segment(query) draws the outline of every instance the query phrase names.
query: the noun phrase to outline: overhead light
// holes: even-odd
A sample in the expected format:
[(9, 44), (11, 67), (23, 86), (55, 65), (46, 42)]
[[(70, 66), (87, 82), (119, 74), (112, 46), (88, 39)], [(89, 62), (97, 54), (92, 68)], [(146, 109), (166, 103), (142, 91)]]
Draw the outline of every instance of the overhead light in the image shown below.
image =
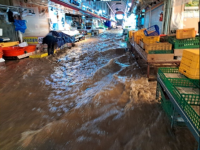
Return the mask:
[(121, 18), (122, 20), (124, 16), (122, 14), (118, 14), (117, 13), (116, 18), (120, 20)]
[(132, 3), (128, 3), (128, 6), (131, 7)]

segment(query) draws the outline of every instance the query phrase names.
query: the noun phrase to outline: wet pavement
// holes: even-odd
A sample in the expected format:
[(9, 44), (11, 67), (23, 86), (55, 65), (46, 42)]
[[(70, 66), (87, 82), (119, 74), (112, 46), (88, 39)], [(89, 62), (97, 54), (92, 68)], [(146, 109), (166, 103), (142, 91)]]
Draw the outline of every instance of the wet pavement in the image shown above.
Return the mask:
[(195, 142), (194, 138), (188, 130), (184, 128), (177, 128), (173, 133), (170, 128), (170, 122), (161, 107), (159, 102), (155, 99), (156, 87), (156, 82), (149, 82), (146, 78), (146, 69), (138, 65), (126, 50), (127, 44), (121, 40), (122, 30), (112, 30), (97, 36), (77, 43), (75, 47), (58, 52), (55, 56), (41, 59), (25, 59), (18, 61), (8, 61), (5, 67), (0, 66), (0, 150), (157, 150), (193, 150)]

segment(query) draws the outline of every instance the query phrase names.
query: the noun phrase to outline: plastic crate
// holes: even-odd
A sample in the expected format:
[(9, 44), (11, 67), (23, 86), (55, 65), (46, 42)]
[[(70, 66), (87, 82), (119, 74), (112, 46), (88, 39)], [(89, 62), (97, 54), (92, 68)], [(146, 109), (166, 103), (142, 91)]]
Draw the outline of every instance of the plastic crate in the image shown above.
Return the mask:
[(195, 48), (199, 48), (200, 46), (200, 40), (199, 42), (200, 38), (198, 37), (187, 39), (182, 39), (180, 40), (175, 38), (177, 37), (168, 37), (168, 42), (172, 44), (174, 49), (180, 49)]
[[(199, 88), (200, 88), (200, 80), (197, 80), (189, 79), (184, 75), (179, 72), (179, 68), (174, 68), (164, 67), (160, 67), (158, 70), (158, 74), (163, 82), (167, 85), (168, 83), (169, 85), (169, 80), (167, 80), (171, 78), (173, 79), (177, 79), (173, 81), (177, 81), (177, 83), (180, 78), (182, 82), (182, 79), (188, 80), (193, 84)], [(177, 76), (175, 76), (169, 77), (168, 78), (166, 74), (173, 74)], [(184, 84), (181, 85), (184, 87)], [(186, 84), (185, 86), (187, 86)]]
[(186, 65), (192, 68), (200, 69), (199, 68), (199, 62), (196, 62), (191, 60), (184, 57), (182, 57), (181, 62), (181, 63)]
[(137, 37), (138, 36), (140, 36), (142, 39), (145, 35), (144, 34), (144, 30), (145, 30), (147, 29), (142, 29), (140, 30), (139, 30), (135, 32), (134, 33), (134, 40), (136, 43)]
[(187, 77), (191, 79), (200, 79), (199, 72), (200, 72), (199, 68), (196, 68), (194, 69), (182, 63), (181, 63), (179, 68), (179, 72), (186, 76)]
[(142, 36), (136, 36), (136, 39), (135, 41), (138, 45), (139, 43), (142, 38)]
[(157, 87), (161, 95), (161, 99), (160, 102), (161, 100), (161, 105), (163, 109), (169, 118), (170, 120), (173, 113), (174, 108), (173, 105), (169, 99), (167, 98), (166, 97), (160, 85), (161, 84), (157, 84), (158, 87)]
[(173, 50), (154, 50), (148, 51), (144, 50), (149, 54), (168, 54), (173, 53)]
[(159, 29), (158, 25), (154, 25), (150, 27), (145, 30), (144, 29), (144, 34), (147, 36), (156, 36), (160, 35), (159, 30)]
[[(151, 52), (153, 53), (156, 53), (156, 52), (156, 50), (158, 50), (157, 54), (158, 53), (169, 53), (173, 53), (173, 51), (171, 52), (172, 48), (172, 44), (165, 42), (167, 43), (157, 43), (147, 44), (143, 44), (146, 46), (144, 46), (146, 53), (149, 53), (151, 51), (155, 51), (155, 52)], [(162, 51), (163, 49), (163, 52)]]
[(181, 107), (182, 109), (187, 115), (190, 119), (192, 123), (196, 128), (198, 130), (200, 130), (200, 122), (199, 124), (200, 117), (198, 113), (192, 108), (193, 104), (195, 106), (199, 106), (200, 104), (200, 95), (198, 94), (184, 94), (179, 92), (178, 87), (186, 87), (197, 88), (197, 86), (189, 80), (186, 78), (179, 79), (167, 78), (168, 82), (169, 83), (165, 84), (170, 93), (172, 94), (175, 99)]
[(132, 38), (133, 34), (135, 31), (131, 31), (133, 30), (129, 31), (129, 38)]
[(172, 50), (172, 44), (168, 43), (169, 42), (166, 42), (162, 43), (156, 43), (146, 44), (146, 42), (144, 47), (146, 48), (144, 49), (148, 51), (153, 50)]
[(2, 48), (0, 46), (0, 60), (2, 58), (3, 54)]
[(195, 28), (189, 28), (185, 29), (180, 29), (176, 30), (176, 38), (178, 39), (182, 39), (195, 38), (196, 34), (195, 32)]
[(25, 53), (27, 53), (34, 52), (36, 49), (36, 45), (32, 45), (24, 47)]
[(8, 57), (15, 57), (21, 55), (25, 54), (24, 53), (24, 48), (22, 47), (4, 47), (2, 48), (3, 52), (3, 56)]
[(199, 106), (200, 104), (200, 95), (198, 94), (184, 94), (179, 92), (179, 90), (177, 90), (177, 87), (182, 87), (183, 84), (186, 87), (196, 87), (196, 85), (195, 85), (187, 79), (178, 79), (180, 80), (172, 79), (168, 79), (170, 84), (172, 84), (167, 87), (170, 92), (179, 104), (181, 107), (185, 112), (190, 119), (191, 121), (197, 129), (198, 130), (200, 130), (200, 122), (199, 124), (200, 117), (198, 113), (190, 106), (194, 105)]
[(6, 42), (0, 43), (0, 46), (4, 48), (5, 47), (9, 47), (17, 45), (19, 45), (19, 41), (16, 41), (12, 42)]
[(143, 38), (143, 42), (146, 44), (150, 44), (155, 43), (160, 41), (160, 36), (144, 36)]
[(182, 57), (183, 55), (183, 57), (193, 61), (195, 62), (199, 62), (199, 56), (200, 58), (199, 50), (184, 50), (183, 53)]

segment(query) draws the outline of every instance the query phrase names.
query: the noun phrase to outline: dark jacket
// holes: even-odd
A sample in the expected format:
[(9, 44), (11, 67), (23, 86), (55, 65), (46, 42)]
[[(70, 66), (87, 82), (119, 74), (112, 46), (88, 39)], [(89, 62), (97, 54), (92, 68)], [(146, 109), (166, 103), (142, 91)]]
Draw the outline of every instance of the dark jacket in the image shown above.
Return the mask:
[(54, 36), (48, 35), (47, 36), (43, 38), (43, 44), (54, 44), (58, 41), (57, 40)]

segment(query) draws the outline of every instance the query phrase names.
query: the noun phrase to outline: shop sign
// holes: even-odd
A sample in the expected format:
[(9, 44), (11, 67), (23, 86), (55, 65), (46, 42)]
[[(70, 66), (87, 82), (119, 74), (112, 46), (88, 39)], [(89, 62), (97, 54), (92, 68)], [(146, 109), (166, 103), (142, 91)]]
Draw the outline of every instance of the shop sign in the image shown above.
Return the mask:
[(26, 42), (29, 44), (38, 44), (38, 37), (25, 37), (23, 38), (25, 43)]
[(41, 44), (42, 44), (43, 40), (44, 37), (38, 37), (38, 43)]
[(25, 37), (23, 38), (25, 43), (26, 42), (29, 44), (36, 44), (40, 43), (40, 45), (43, 41), (43, 37)]

